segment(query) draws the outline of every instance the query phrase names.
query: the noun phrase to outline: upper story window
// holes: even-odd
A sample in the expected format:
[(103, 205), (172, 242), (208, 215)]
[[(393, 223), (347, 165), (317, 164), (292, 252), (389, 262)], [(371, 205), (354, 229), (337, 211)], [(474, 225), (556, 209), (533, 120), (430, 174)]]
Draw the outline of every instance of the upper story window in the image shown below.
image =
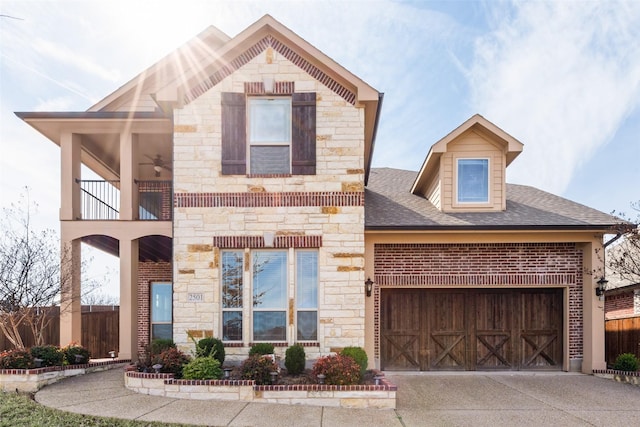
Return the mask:
[(249, 166), (250, 174), (291, 174), (291, 162), (290, 158), (292, 125), (291, 120), (291, 98), (287, 97), (270, 98), (262, 97), (258, 98), (249, 98)]
[(489, 159), (457, 159), (457, 203), (489, 203)]
[(257, 97), (248, 97), (243, 93), (226, 93), (222, 93), (221, 134), (222, 163), (221, 168), (222, 175), (316, 175), (316, 96), (315, 92), (293, 93), (289, 96)]

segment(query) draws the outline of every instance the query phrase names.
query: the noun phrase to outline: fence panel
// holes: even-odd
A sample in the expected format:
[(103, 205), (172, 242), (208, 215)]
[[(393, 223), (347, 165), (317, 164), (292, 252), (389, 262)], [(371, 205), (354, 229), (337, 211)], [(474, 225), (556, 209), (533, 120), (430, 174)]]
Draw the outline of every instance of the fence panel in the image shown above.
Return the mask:
[[(118, 350), (119, 340), (119, 308), (117, 306), (105, 308), (99, 308), (93, 307), (93, 311), (85, 311), (85, 307), (83, 307), (82, 318), (82, 343), (90, 352), (93, 358), (105, 358), (109, 356), (108, 352), (112, 350)], [(59, 311), (59, 307), (53, 307), (48, 309), (48, 315), (52, 316), (52, 320), (45, 329), (44, 336), (45, 344), (56, 345), (60, 345), (59, 338), (60, 330)], [(35, 343), (34, 338), (28, 325), (21, 325), (19, 329), (24, 343), (25, 347), (32, 347)], [(4, 335), (0, 333), (0, 351), (13, 348), (13, 345), (8, 341)], [(70, 343), (62, 343), (63, 347)]]
[(640, 358), (640, 317), (626, 318), (607, 320), (605, 324), (605, 336), (606, 360), (608, 365), (612, 365), (619, 354), (626, 353), (632, 353)]

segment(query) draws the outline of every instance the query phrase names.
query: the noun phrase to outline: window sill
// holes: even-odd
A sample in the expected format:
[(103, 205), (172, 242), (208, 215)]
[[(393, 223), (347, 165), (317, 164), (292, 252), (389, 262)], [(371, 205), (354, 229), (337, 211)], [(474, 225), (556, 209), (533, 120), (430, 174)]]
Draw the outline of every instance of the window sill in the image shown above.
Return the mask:
[(286, 178), (294, 176), (291, 174), (246, 174), (247, 178)]

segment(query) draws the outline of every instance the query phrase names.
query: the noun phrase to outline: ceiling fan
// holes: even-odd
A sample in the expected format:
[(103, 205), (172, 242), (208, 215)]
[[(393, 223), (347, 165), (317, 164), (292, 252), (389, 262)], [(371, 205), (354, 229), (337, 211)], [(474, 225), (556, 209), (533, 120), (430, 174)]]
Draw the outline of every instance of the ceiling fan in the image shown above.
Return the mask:
[(167, 171), (172, 171), (171, 167), (163, 160), (161, 155), (157, 154), (155, 158), (148, 155), (144, 155), (152, 162), (140, 163), (140, 165), (149, 165), (153, 167), (155, 173), (155, 177), (160, 177), (162, 169), (169, 170)]

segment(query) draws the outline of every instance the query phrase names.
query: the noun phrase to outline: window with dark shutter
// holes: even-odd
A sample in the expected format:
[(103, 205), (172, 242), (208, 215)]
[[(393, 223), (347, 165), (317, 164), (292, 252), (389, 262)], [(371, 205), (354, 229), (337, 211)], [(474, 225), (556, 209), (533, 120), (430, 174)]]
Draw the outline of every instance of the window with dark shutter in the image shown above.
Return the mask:
[(221, 115), (222, 123), (221, 133), (222, 157), (222, 175), (246, 174), (246, 102), (244, 93), (222, 93), (222, 111)]
[(314, 175), (316, 172), (316, 94), (313, 92), (309, 93), (294, 93), (292, 96), (292, 174), (297, 175)]

